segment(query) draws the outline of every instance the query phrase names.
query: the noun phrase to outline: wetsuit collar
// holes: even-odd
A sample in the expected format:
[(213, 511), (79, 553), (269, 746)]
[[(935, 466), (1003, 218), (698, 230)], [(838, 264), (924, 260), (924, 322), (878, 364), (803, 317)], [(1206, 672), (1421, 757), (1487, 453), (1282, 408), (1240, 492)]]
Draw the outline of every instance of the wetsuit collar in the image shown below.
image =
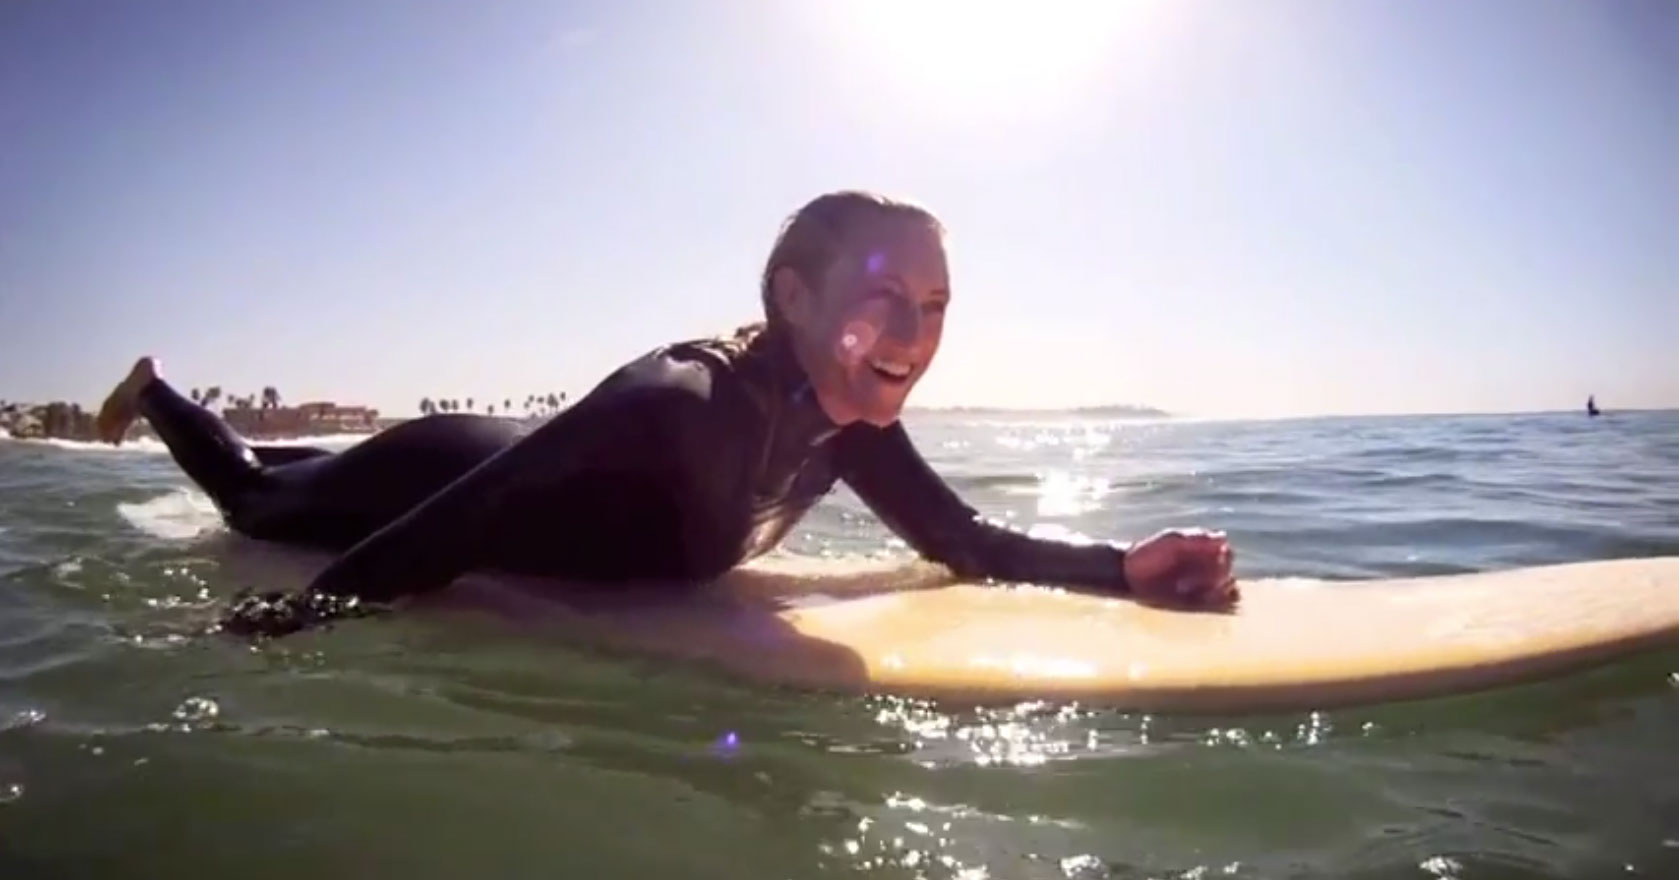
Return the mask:
[(839, 428), (821, 407), (807, 373), (799, 363), (785, 332), (778, 329), (767, 329), (761, 338), (767, 363), (785, 407), (782, 419), (782, 431), (806, 436), (812, 445), (818, 444), (838, 433)]

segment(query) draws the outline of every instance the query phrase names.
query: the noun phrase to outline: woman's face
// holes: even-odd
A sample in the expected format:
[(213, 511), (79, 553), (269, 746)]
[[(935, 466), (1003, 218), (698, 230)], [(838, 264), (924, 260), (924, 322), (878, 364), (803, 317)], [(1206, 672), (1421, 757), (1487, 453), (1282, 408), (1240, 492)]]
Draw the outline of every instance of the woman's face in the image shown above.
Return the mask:
[(790, 270), (782, 269), (774, 279), (776, 296), (783, 315), (793, 327), (798, 356), (827, 415), (839, 425), (859, 420), (884, 427), (899, 418), (910, 391), (929, 367), (938, 350), (950, 294), (946, 257), (940, 233), (921, 217), (885, 216), (856, 227), (814, 291)]

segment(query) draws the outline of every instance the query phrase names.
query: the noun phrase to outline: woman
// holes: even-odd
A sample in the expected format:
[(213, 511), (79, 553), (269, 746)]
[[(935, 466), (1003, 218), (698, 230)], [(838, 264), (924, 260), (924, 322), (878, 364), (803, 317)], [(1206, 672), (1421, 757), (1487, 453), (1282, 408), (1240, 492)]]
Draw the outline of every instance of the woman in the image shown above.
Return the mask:
[(1034, 582), (1130, 595), (1150, 601), (1219, 607), (1237, 600), (1229, 546), (1221, 534), (1167, 531), (1129, 547), (1036, 539), (978, 518), (923, 461), (898, 420), (906, 397), (936, 356), (950, 295), (942, 225), (923, 208), (858, 191), (820, 195), (788, 220), (770, 254), (761, 282), (765, 320), (726, 338), (668, 344), (623, 366), (570, 408), (527, 434), (508, 421), (474, 416), (432, 416), (399, 424), (341, 453), (288, 454), (248, 447), (215, 415), (183, 398), (160, 378), (155, 360), (143, 357), (106, 400), (98, 417), (102, 436), (116, 444), (135, 418), (145, 416), (187, 474), (210, 495), (230, 527), (246, 536), (343, 552), (298, 596), (247, 597), (223, 622), (229, 630), (279, 635), (375, 602), (442, 587), (470, 569), (491, 569), (602, 582), (708, 579), (767, 551), (840, 479), (917, 552), (965, 577)]

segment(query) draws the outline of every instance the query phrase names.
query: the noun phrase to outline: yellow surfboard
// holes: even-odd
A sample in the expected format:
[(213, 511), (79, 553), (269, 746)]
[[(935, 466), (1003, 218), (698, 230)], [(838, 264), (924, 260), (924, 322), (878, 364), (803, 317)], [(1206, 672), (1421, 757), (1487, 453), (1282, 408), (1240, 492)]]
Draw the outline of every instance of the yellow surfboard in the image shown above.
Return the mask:
[(991, 701), (1062, 699), (1145, 710), (1226, 712), (1320, 708), (1452, 694), (1571, 671), (1640, 650), (1679, 645), (1679, 557), (1584, 562), (1463, 575), (1337, 582), (1285, 578), (1244, 582), (1241, 605), (1226, 614), (1167, 610), (1130, 601), (1042, 587), (965, 583), (926, 563), (815, 560), (780, 557), (756, 562), (714, 583), (666, 590), (579, 590), (577, 586), (498, 576), (469, 576), (429, 603), (494, 611), (515, 627), (536, 627), (555, 640), (629, 650), (713, 667), (756, 682), (821, 689)]

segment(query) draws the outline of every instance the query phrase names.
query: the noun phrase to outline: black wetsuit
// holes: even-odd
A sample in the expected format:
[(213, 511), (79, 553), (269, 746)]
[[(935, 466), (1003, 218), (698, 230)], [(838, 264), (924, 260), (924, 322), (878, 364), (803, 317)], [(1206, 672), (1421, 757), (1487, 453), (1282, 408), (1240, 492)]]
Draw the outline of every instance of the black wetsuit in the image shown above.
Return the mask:
[(157, 380), (141, 393), (141, 409), (186, 472), (211, 496), (231, 529), (251, 537), (344, 552), (311, 583), (308, 593), (382, 601), (443, 586), (468, 570), (497, 570), (605, 583), (711, 578), (773, 547), (840, 479), (918, 553), (964, 576), (1125, 592), (1119, 547), (1038, 539), (982, 519), (929, 468), (899, 423), (884, 429), (861, 423), (837, 428), (820, 409), (806, 378), (778, 334), (761, 333), (749, 341), (709, 340), (667, 345), (623, 366), (571, 407), (530, 431), (504, 419), (467, 415), (435, 415), (404, 422), (339, 453), (246, 446), (222, 421)]

